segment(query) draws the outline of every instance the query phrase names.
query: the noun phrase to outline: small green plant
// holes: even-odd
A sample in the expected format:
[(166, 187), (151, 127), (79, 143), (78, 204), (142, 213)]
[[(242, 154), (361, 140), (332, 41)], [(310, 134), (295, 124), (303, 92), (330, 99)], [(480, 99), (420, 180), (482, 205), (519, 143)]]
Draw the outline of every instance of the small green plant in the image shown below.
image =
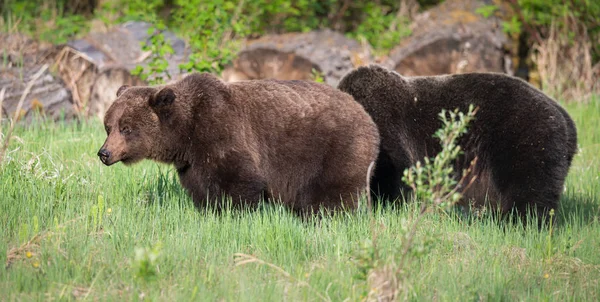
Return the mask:
[(353, 259), (354, 263), (358, 269), (358, 271), (353, 277), (358, 280), (367, 281), (371, 271), (380, 265), (380, 260), (378, 256), (378, 250), (376, 246), (376, 238), (362, 240), (359, 244)]
[(520, 20), (519, 20), (517, 16), (512, 16), (510, 20), (502, 22), (502, 28), (504, 32), (510, 35), (517, 36), (521, 33), (522, 28), (522, 24)]
[(163, 32), (167, 29), (163, 22), (158, 21), (155, 26), (148, 29), (149, 39), (142, 47), (143, 51), (146, 51), (150, 53), (150, 59), (147, 67), (138, 64), (135, 69), (131, 73), (152, 85), (161, 84), (171, 77), (168, 71), (168, 66), (169, 64), (166, 57), (174, 52), (172, 47), (167, 40), (166, 42)]
[(137, 65), (131, 72), (132, 75), (139, 76), (142, 80), (146, 81), (151, 85), (160, 84), (164, 83), (167, 79), (171, 79), (171, 76), (168, 71), (169, 63), (165, 57), (168, 55), (173, 53), (173, 47), (166, 41), (163, 33), (165, 29), (165, 25), (160, 21), (155, 27), (151, 27), (147, 30), (150, 37), (148, 42), (142, 46), (142, 50), (150, 52), (150, 60), (147, 67), (143, 67), (142, 65)]
[(484, 5), (476, 9), (475, 8), (475, 13), (482, 15), (484, 18), (488, 18), (492, 16), (498, 9), (498, 6), (494, 5), (495, 4), (491, 4), (489, 5)]
[(364, 37), (375, 49), (382, 50), (389, 50), (398, 44), (402, 38), (409, 36), (411, 33), (409, 26), (410, 20), (403, 16), (398, 15), (393, 11), (391, 6), (379, 5), (371, 2), (367, 4), (364, 10), (365, 17), (355, 30), (347, 35), (353, 38), (357, 38)]
[(458, 201), (462, 196), (458, 189), (464, 186), (464, 180), (468, 179), (470, 168), (463, 171), (461, 181), (457, 180), (453, 167), (453, 163), (462, 152), (461, 148), (458, 144), (459, 137), (467, 132), (468, 124), (473, 120), (477, 111), (471, 104), (466, 114), (457, 110), (451, 111), (442, 110), (439, 115), (443, 126), (433, 135), (440, 140), (442, 150), (433, 158), (425, 158), (423, 164), (419, 161), (415, 165), (404, 171), (403, 181), (413, 189), (413, 199), (421, 204), (420, 209), (411, 223), (402, 219), (401, 228), (396, 230), (401, 236), (400, 253), (392, 253), (400, 258), (380, 260), (374, 224), (372, 228), (373, 239), (364, 241), (359, 248), (354, 261), (359, 271), (355, 278), (360, 280), (367, 281), (371, 290), (366, 296), (375, 296), (379, 299), (396, 299), (398, 295), (402, 294), (406, 295), (406, 289), (403, 285), (407, 272), (405, 268), (410, 260), (420, 259), (430, 251), (435, 240), (434, 236), (425, 236), (421, 238), (416, 238), (416, 230), (423, 216), (431, 209), (447, 209)]
[(178, 9), (173, 15), (172, 24), (180, 24), (180, 30), (188, 39), (192, 51), (188, 62), (178, 67), (184, 71), (192, 71), (220, 73), (226, 65), (231, 62), (238, 50), (237, 40), (243, 38), (250, 33), (249, 22), (251, 16), (242, 14), (248, 4), (245, 0), (233, 1), (210, 1), (194, 0), (192, 1), (176, 1)]
[(165, 5), (165, 0), (107, 0), (105, 1), (101, 1), (101, 3), (96, 11), (96, 17), (100, 18), (102, 21), (108, 24), (125, 22), (126, 21), (136, 21), (143, 20), (151, 22), (158, 19), (158, 13)]
[(495, 5), (485, 5), (476, 9), (475, 12), (482, 15), (484, 18), (488, 18), (494, 14), (498, 9), (499, 8)]
[(317, 70), (313, 68), (311, 72), (311, 76), (313, 81), (319, 83), (324, 83), (325, 81), (323, 76), (322, 73)]
[(154, 280), (157, 276), (157, 261), (161, 254), (162, 248), (162, 244), (159, 242), (150, 247), (135, 247), (135, 256), (132, 262), (132, 266), (135, 277), (140, 280), (149, 281)]
[(97, 202), (97, 203), (90, 208), (90, 212), (89, 214), (91, 222), (92, 228), (92, 230), (97, 231), (102, 227), (102, 221), (104, 213), (104, 198), (102, 195), (98, 195)]
[(432, 206), (436, 207), (447, 208), (455, 203), (462, 197), (459, 191), (459, 185), (463, 186), (470, 169), (464, 170), (462, 179), (460, 181), (456, 179), (456, 174), (453, 167), (453, 162), (462, 152), (460, 145), (458, 145), (458, 138), (462, 135), (467, 132), (467, 126), (474, 118), (477, 110), (470, 104), (467, 114), (460, 112), (456, 109), (452, 111), (443, 110), (439, 115), (443, 125), (433, 136), (439, 139), (442, 147), (441, 151), (433, 158), (424, 157), (423, 164), (419, 161), (412, 167), (404, 171), (403, 180), (406, 184), (412, 188), (414, 198), (428, 207)]

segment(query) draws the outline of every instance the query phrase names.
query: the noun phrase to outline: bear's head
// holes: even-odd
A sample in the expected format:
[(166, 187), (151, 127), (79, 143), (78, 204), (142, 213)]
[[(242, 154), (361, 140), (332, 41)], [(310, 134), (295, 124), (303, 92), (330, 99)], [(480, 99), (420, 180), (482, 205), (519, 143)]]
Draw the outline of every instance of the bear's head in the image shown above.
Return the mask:
[(186, 111), (189, 112), (189, 106), (188, 102), (179, 101), (177, 87), (172, 86), (156, 87), (131, 87), (124, 84), (117, 92), (117, 98), (107, 111), (104, 120), (104, 124), (107, 135), (105, 142), (97, 154), (102, 162), (108, 166), (120, 161), (127, 165), (137, 162), (143, 159), (151, 159), (166, 162), (170, 162), (168, 153), (176, 142), (178, 135), (173, 129), (181, 129), (185, 120), (190, 120), (185, 116)]
[(195, 129), (204, 129), (215, 118), (215, 112), (222, 110), (224, 101), (230, 98), (230, 92), (228, 87), (214, 75), (207, 73), (192, 73), (181, 80), (169, 85), (148, 87), (124, 85), (117, 90), (117, 98), (105, 113), (104, 122), (107, 138), (98, 155), (104, 164), (111, 165), (120, 161), (128, 165), (144, 159), (150, 159), (167, 163), (173, 163), (177, 160), (184, 160), (186, 150), (194, 139), (199, 139), (198, 134)]

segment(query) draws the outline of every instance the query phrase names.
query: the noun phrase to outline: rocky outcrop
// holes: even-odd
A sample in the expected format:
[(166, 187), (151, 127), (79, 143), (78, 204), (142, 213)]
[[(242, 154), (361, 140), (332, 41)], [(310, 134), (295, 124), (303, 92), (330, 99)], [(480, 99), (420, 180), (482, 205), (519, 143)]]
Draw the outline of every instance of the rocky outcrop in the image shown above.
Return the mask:
[[(129, 73), (138, 65), (148, 66), (150, 53), (143, 51), (142, 44), (147, 42), (150, 37), (149, 31), (151, 24), (143, 22), (128, 22), (104, 31), (91, 32), (85, 37), (60, 45), (42, 45), (21, 35), (0, 35), (0, 41), (7, 58), (1, 67), (0, 88), (5, 87), (6, 93), (2, 111), (11, 115), (15, 108), (29, 77), (39, 70), (43, 63), (51, 67), (38, 79), (24, 103), (21, 115), (30, 117), (30, 112), (34, 107), (40, 109), (44, 114), (56, 117), (60, 116), (62, 111), (67, 118), (77, 115), (101, 117), (115, 97), (116, 91), (122, 84), (141, 85), (146, 83)], [(180, 75), (179, 64), (187, 62), (188, 50), (185, 41), (168, 31), (162, 31), (165, 40), (173, 49), (173, 54), (165, 56), (169, 66), (165, 72), (150, 75), (150, 80), (154, 77), (178, 79)]]
[(289, 33), (277, 35), (267, 35), (257, 39), (247, 41), (238, 55), (228, 67), (223, 71), (222, 76), (225, 81), (232, 81), (269, 78), (285, 80), (298, 79), (314, 79), (313, 71), (320, 73), (327, 84), (335, 86), (343, 75), (354, 68), (371, 61), (371, 47), (360, 43), (332, 30), (326, 29), (303, 33)]
[[(429, 75), (471, 72), (502, 72), (512, 74), (514, 68), (511, 59), (511, 39), (503, 32), (501, 21), (510, 8), (507, 4), (500, 1), (490, 0), (446, 0), (440, 4), (416, 16), (412, 26), (413, 33), (390, 52), (389, 57), (385, 65), (404, 75)], [(494, 5), (496, 9), (488, 16), (483, 17), (482, 10), (486, 8), (490, 11), (490, 5)]]

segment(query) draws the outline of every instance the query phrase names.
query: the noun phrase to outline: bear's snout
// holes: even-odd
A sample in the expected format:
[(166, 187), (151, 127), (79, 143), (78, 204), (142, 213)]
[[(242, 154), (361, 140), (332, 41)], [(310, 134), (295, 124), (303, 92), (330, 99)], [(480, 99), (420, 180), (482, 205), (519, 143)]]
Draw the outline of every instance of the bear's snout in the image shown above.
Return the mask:
[(110, 165), (110, 163), (108, 161), (111, 155), (111, 152), (104, 148), (101, 148), (98, 152), (97, 154), (102, 162), (106, 165)]

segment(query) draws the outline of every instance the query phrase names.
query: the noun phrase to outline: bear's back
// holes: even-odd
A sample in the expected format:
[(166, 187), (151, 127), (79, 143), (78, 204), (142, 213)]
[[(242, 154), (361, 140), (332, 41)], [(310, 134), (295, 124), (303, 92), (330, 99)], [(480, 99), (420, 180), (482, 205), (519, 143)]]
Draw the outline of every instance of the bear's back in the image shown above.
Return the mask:
[[(291, 107), (301, 107), (310, 106), (314, 108), (319, 106), (328, 107), (332, 105), (337, 105), (353, 101), (352, 97), (334, 88), (321, 84), (313, 82), (298, 80), (284, 80), (266, 79), (264, 80), (259, 80), (241, 81), (228, 84), (232, 93), (238, 97), (242, 96), (246, 97), (246, 100), (254, 103), (262, 103), (267, 102), (271, 104), (285, 105)], [(256, 95), (261, 97), (256, 98), (247, 96)]]
[[(298, 203), (295, 207), (314, 199), (326, 198), (332, 193), (305, 188), (327, 183), (336, 178), (336, 185), (345, 186), (347, 182), (362, 183), (369, 164), (376, 159), (379, 146), (379, 136), (376, 125), (364, 109), (349, 95), (327, 85), (308, 81), (294, 80), (252, 80), (227, 83), (230, 94), (228, 120), (235, 116), (236, 132), (231, 134), (237, 142), (242, 142), (251, 150), (255, 150), (253, 160), (256, 166), (261, 170), (273, 196), (278, 196), (282, 199)], [(343, 181), (339, 181), (337, 173), (345, 176)], [(334, 188), (331, 192), (338, 194)], [(244, 148), (236, 147), (238, 151)], [(350, 189), (355, 191), (357, 186)]]
[(269, 80), (262, 80), (242, 81), (228, 84), (232, 95), (232, 100), (239, 108), (246, 108), (247, 113), (263, 118), (271, 118), (288, 119), (296, 121), (299, 117), (303, 119), (324, 119), (328, 121), (343, 120), (349, 120), (363, 121), (367, 123), (372, 121), (363, 108), (348, 94), (327, 85), (314, 82), (298, 80)]

